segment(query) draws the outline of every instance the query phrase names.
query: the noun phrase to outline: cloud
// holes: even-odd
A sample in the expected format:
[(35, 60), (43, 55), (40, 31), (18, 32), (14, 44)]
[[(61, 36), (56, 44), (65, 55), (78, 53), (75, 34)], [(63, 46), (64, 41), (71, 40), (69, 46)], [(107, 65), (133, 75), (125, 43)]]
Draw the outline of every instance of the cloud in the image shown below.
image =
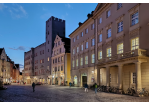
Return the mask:
[(27, 15), (27, 14), (26, 10), (23, 8), (24, 7), (18, 4), (14, 3), (12, 5), (7, 8), (8, 12), (11, 14), (12, 18), (17, 18), (26, 17)]
[(50, 13), (46, 13), (40, 16), (43, 20), (44, 18), (48, 18), (53, 14)]
[(7, 8), (7, 6), (2, 3), (0, 3), (0, 10), (4, 10), (2, 9)]
[(72, 9), (73, 7), (68, 3), (66, 4), (65, 5), (65, 6)]
[(20, 68), (24, 68), (24, 65), (20, 64), (19, 63)]
[(9, 49), (15, 50), (19, 50), (26, 51), (28, 49), (32, 49), (29, 47), (20, 46), (17, 48), (10, 48), (9, 46)]

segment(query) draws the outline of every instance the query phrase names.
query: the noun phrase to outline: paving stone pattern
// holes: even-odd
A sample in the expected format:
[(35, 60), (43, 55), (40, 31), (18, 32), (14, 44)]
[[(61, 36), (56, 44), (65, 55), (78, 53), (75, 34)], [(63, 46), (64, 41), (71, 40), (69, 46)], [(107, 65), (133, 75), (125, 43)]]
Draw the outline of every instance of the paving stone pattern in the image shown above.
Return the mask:
[(96, 94), (95, 93), (93, 90), (89, 90), (89, 92), (87, 93), (85, 93), (83, 88), (76, 87), (72, 87), (70, 88), (67, 86), (54, 86), (46, 85), (36, 86), (35, 88), (35, 92), (32, 91), (32, 89), (31, 85), (16, 85), (12, 84), (14, 85), (9, 85), (7, 90), (0, 90), (0, 102), (149, 102), (149, 97), (136, 97), (127, 95), (115, 94), (111, 93), (99, 92)]

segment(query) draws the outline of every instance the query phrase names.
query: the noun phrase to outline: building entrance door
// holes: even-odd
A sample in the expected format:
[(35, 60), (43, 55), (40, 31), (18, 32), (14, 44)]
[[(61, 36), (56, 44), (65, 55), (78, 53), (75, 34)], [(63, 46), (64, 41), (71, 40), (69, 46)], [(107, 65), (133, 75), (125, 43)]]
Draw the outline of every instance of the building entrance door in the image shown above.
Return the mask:
[(58, 78), (55, 78), (55, 85), (58, 85)]
[(82, 76), (82, 84), (83, 88), (84, 86), (87, 82), (87, 76)]
[(31, 84), (31, 83), (30, 79), (27, 79), (27, 84)]

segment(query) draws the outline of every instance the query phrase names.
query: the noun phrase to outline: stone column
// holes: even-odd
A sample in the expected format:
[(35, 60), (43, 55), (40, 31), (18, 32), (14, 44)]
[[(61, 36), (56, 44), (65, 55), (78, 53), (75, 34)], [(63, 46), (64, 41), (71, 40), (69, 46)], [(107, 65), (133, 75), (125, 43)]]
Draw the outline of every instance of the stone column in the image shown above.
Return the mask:
[(121, 63), (119, 66), (118, 64), (118, 84), (119, 90), (122, 90), (122, 72), (123, 68), (122, 70), (123, 66)]
[(141, 89), (142, 89), (141, 78), (141, 62), (136, 62), (135, 64), (136, 78), (136, 90)]
[(100, 67), (97, 67), (97, 85), (100, 85)]
[(110, 67), (108, 65), (106, 68), (106, 86), (110, 86)]

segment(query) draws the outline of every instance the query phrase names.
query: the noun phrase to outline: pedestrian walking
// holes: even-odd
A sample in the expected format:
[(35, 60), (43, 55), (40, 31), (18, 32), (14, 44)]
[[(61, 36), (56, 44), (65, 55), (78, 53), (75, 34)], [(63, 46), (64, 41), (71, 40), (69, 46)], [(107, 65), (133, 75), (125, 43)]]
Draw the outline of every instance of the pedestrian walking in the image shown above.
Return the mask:
[(32, 85), (33, 89), (33, 93), (35, 90), (35, 83), (33, 81)]
[(71, 84), (73, 83), (69, 82), (70, 88), (71, 86)]
[(97, 84), (95, 82), (95, 93), (97, 93)]
[(85, 92), (88, 92), (88, 84), (86, 82), (85, 87)]

